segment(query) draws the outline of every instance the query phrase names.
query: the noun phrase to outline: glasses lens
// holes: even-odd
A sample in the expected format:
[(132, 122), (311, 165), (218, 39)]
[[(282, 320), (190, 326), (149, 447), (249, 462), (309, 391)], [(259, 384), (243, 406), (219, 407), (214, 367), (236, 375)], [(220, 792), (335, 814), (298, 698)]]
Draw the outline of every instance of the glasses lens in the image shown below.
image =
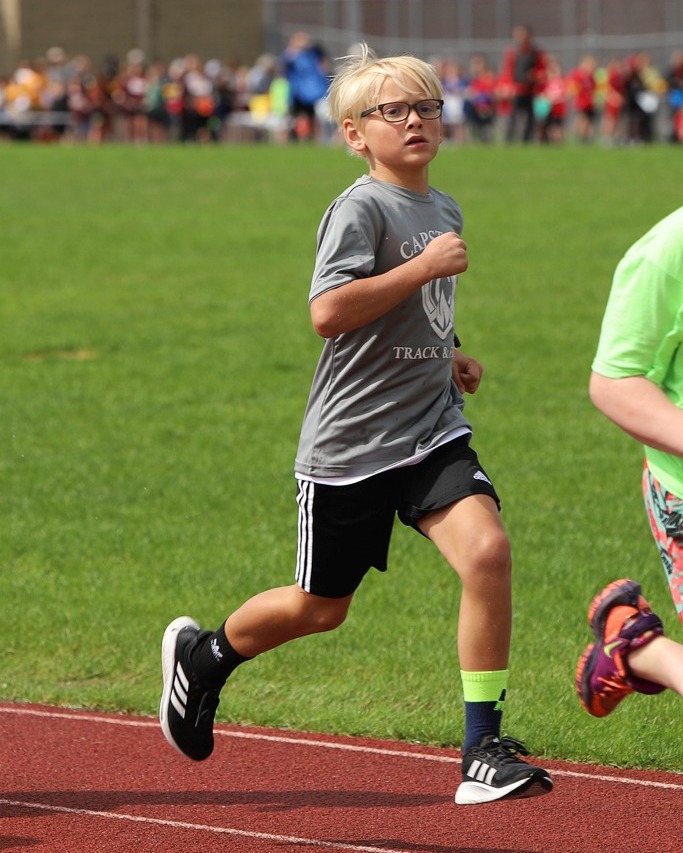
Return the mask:
[(396, 122), (403, 121), (409, 113), (410, 108), (408, 104), (400, 102), (388, 103), (381, 106), (381, 112), (384, 119), (390, 122)]
[(418, 113), (423, 119), (434, 119), (439, 117), (441, 113), (441, 103), (437, 100), (430, 99), (421, 101), (416, 105)]

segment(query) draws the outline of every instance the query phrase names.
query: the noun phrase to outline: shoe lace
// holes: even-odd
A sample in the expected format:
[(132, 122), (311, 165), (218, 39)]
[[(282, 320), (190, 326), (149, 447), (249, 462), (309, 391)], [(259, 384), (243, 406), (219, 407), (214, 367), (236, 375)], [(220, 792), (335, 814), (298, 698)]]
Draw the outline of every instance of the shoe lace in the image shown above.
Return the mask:
[(631, 692), (632, 688), (626, 683), (624, 679), (620, 677), (601, 676), (597, 679), (601, 683), (600, 695), (604, 698), (620, 697)]
[(616, 677), (609, 675), (601, 675), (598, 679), (605, 693), (622, 693), (629, 690), (629, 687), (625, 680), (617, 673)]
[(196, 726), (209, 724), (213, 724), (215, 713), (220, 701), (218, 691), (212, 690), (206, 690), (202, 696), (199, 705), (196, 718)]
[(504, 736), (499, 739), (496, 750), (498, 756), (501, 763), (512, 763), (518, 761), (516, 755), (528, 756), (529, 752), (524, 743), (514, 738), (508, 736)]

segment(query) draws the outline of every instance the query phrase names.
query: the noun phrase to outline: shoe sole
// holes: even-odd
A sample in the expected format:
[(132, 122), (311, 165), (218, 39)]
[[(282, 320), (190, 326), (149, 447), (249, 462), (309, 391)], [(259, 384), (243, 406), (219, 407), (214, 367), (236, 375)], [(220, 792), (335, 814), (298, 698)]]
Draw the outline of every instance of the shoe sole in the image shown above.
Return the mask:
[(640, 583), (629, 579), (622, 579), (614, 582), (605, 587), (592, 601), (588, 613), (588, 622), (598, 642), (604, 645), (604, 633), (607, 618), (611, 609), (619, 605), (626, 605), (638, 608), (641, 589)]
[(575, 686), (584, 710), (594, 717), (601, 718), (611, 713), (617, 707), (618, 701), (612, 708), (606, 709), (600, 706), (593, 708), (592, 701), (593, 694), (590, 685), (590, 679), (597, 659), (604, 644), (604, 636), (607, 618), (614, 607), (626, 605), (639, 608), (641, 588), (639, 583), (630, 579), (620, 579), (609, 584), (594, 597), (588, 611), (588, 622), (597, 641), (585, 648), (578, 662), (575, 677)]
[(164, 633), (161, 646), (161, 657), (163, 688), (160, 704), (159, 718), (163, 734), (168, 743), (182, 755), (188, 757), (175, 741), (171, 732), (168, 720), (168, 708), (170, 703), (175, 673), (175, 657), (177, 636), (180, 631), (188, 627), (199, 630), (199, 624), (190, 617), (184, 616), (177, 618), (168, 625)]
[(595, 662), (600, 651), (601, 647), (598, 643), (591, 643), (585, 649), (578, 662), (575, 677), (575, 687), (581, 703), (585, 711), (592, 716), (600, 718), (608, 715), (614, 708), (608, 710), (598, 705), (597, 708), (593, 708), (592, 701), (593, 693), (590, 687), (590, 679), (594, 668)]
[(505, 787), (497, 789), (475, 781), (466, 781), (461, 783), (455, 794), (455, 803), (459, 805), (471, 805), (482, 804), (496, 801), (528, 798), (543, 795), (552, 791), (553, 783), (549, 776), (536, 774)]

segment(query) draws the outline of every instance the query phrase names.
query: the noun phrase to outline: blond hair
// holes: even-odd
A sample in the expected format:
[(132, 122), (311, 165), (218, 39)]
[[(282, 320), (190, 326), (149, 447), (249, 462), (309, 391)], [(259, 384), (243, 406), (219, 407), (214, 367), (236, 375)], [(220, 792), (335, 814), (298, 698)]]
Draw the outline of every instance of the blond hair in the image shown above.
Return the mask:
[[(345, 119), (350, 118), (355, 122), (360, 121), (360, 112), (375, 104), (385, 80), (390, 79), (396, 80), (407, 93), (416, 95), (422, 92), (429, 98), (440, 99), (443, 95), (442, 85), (435, 68), (428, 63), (411, 55), (404, 55), (385, 58), (380, 58), (363, 42), (359, 47), (359, 54), (345, 58), (344, 63), (332, 82), (329, 93), (329, 115), (341, 127)], [(406, 88), (412, 84), (417, 86), (414, 92), (411, 88)]]

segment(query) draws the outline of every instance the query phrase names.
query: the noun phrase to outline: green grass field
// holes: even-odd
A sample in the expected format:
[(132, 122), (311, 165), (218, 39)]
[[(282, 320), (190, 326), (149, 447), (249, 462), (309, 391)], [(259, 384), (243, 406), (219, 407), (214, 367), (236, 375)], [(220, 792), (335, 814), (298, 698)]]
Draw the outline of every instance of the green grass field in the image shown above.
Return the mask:
[[(185, 612), (213, 628), (251, 593), (292, 580), (296, 544), (293, 459), (304, 402), (320, 345), (307, 316), (307, 297), (318, 221), (329, 201), (364, 169), (339, 149), (301, 147), (81, 148), (4, 146), (0, 151), (1, 276), (0, 399), (1, 602), (0, 699), (155, 714), (160, 690), (159, 642), (166, 623)], [(589, 638), (584, 611), (601, 585), (621, 575), (638, 577), (673, 638), (682, 639), (639, 496), (641, 450), (591, 407), (586, 384), (613, 269), (624, 250), (656, 220), (680, 205), (680, 150), (670, 147), (619, 149), (444, 148), (433, 167), (432, 182), (461, 201), (471, 266), (459, 283), (457, 326), (466, 350), (485, 362), (486, 372), (480, 392), (468, 401), (477, 450), (499, 490), (515, 556), (515, 628), (505, 729), (544, 756), (639, 767), (682, 768), (679, 697), (633, 697), (603, 722), (584, 714), (572, 688), (575, 661)], [(369, 575), (344, 626), (335, 633), (298, 641), (241, 667), (222, 696), (220, 720), (458, 745), (463, 725), (455, 637), (459, 589), (456, 577), (422, 538), (398, 525), (388, 575)]]

